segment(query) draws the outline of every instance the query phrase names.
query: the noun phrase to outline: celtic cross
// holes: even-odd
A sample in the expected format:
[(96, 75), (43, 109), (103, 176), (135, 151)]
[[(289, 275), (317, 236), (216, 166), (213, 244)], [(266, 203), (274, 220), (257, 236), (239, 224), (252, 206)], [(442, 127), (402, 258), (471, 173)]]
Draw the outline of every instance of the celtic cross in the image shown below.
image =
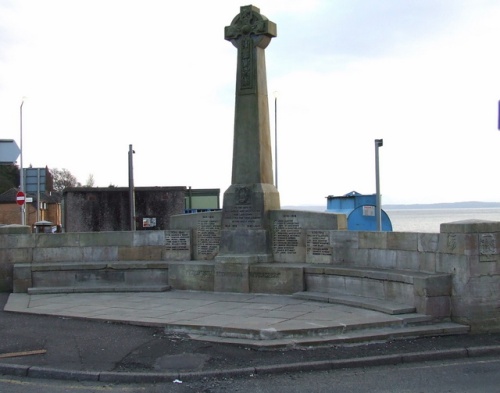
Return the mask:
[(256, 79), (256, 63), (254, 53), (254, 48), (258, 48), (265, 49), (268, 45), (273, 37), (276, 37), (276, 24), (270, 21), (264, 16), (260, 14), (259, 8), (251, 5), (240, 7), (240, 13), (233, 20), (230, 26), (225, 27), (225, 39), (232, 42), (235, 47), (238, 48), (238, 87), (243, 90), (255, 88)]

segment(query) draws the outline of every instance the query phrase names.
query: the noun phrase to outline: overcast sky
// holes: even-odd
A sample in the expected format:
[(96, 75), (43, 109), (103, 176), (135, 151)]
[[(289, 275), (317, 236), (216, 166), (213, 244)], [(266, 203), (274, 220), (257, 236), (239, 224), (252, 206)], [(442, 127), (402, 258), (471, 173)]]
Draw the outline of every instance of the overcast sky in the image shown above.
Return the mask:
[[(277, 24), (278, 34), (266, 49), (267, 75), (272, 139), (274, 144), (274, 93), (278, 91), (278, 185), (282, 205), (326, 205), (326, 195), (342, 195), (354, 190), (364, 194), (375, 194), (375, 139), (385, 140), (380, 150), (380, 181), (383, 203), (421, 203), (467, 201), (500, 201), (499, 169), (500, 132), (497, 128), (500, 91), (500, 1), (494, 0), (262, 0), (254, 3), (266, 17)], [(135, 186), (191, 186), (195, 188), (221, 188), (221, 196), (231, 183), (234, 100), (237, 50), (224, 37), (224, 29), (247, 3), (231, 0), (190, 0), (175, 2), (158, 0), (0, 0), (0, 139), (20, 139), (19, 114), (23, 96), (23, 166), (66, 168), (83, 184), (93, 174), (96, 186), (128, 186), (128, 145), (133, 144)]]

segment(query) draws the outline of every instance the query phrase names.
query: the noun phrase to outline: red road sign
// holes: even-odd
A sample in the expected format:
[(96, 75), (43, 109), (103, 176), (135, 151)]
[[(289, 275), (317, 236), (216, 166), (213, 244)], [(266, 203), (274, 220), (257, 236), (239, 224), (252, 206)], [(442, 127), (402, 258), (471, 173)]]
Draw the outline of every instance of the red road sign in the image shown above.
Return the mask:
[(25, 201), (25, 196), (24, 192), (20, 191), (16, 194), (16, 203), (21, 206), (24, 205)]

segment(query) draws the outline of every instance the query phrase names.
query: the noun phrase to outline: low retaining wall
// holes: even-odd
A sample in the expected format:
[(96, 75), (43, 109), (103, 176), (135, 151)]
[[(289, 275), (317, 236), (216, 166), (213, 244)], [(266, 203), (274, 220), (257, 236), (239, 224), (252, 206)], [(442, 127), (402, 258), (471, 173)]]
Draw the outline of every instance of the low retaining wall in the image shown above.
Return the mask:
[[(473, 329), (485, 331), (500, 330), (500, 222), (466, 221), (442, 224), (439, 233), (368, 232), (306, 229), (290, 226), (287, 232), (291, 239), (282, 236), (274, 238), (281, 246), (274, 245), (275, 262), (295, 264), (299, 259), (308, 266), (323, 265), (381, 268), (452, 275), (451, 317), (454, 321), (470, 325)], [(25, 263), (124, 261), (177, 261), (212, 260), (217, 252), (215, 241), (209, 237), (209, 232), (217, 236), (217, 214), (210, 213), (206, 218), (211, 223), (194, 229), (182, 228), (164, 231), (79, 233), (55, 234), (30, 234), (30, 227), (12, 226), (0, 227), (0, 291), (13, 291), (13, 264)]]

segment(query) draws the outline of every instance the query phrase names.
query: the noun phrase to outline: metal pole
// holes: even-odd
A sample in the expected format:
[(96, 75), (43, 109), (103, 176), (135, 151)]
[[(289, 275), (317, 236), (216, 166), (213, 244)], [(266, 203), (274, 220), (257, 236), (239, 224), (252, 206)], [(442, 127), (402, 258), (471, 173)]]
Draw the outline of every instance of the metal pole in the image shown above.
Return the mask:
[[(20, 106), (20, 184), (20, 191), (24, 192), (24, 181), (23, 158), (23, 109), (24, 99), (23, 99)], [(25, 198), (25, 202), (21, 207), (21, 225), (26, 225), (25, 208), (26, 204), (26, 200)], [(26, 194), (25, 197), (26, 199)]]
[(381, 218), (381, 198), (380, 189), (379, 166), (379, 147), (383, 146), (383, 139), (375, 139), (375, 158), (376, 180), (376, 216), (375, 214), (376, 219), (377, 231), (382, 231)]
[(129, 157), (128, 155), (129, 161), (129, 194), (130, 216), (130, 231), (136, 231), (135, 214), (135, 196), (134, 189), (133, 166), (133, 154), (136, 152), (132, 149), (132, 145), (129, 145)]
[(277, 92), (274, 93), (275, 99), (275, 185), (277, 189), (278, 187), (278, 152), (277, 133), (277, 101), (278, 97)]
[(38, 204), (37, 211), (37, 221), (40, 221), (40, 211), (41, 207), (40, 196), (40, 168), (37, 168), (37, 206)]

